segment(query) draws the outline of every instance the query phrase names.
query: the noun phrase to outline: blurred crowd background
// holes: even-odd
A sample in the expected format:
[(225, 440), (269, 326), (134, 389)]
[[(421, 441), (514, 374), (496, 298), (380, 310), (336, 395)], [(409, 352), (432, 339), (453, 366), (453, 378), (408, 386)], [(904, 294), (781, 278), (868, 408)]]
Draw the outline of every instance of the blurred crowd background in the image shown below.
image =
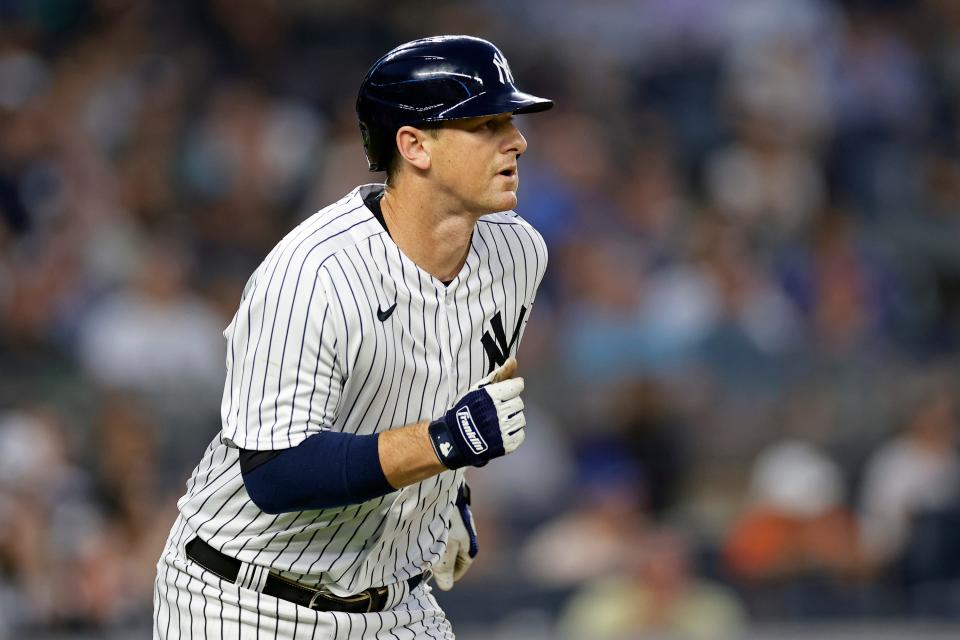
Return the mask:
[(187, 476), (218, 429), (224, 366), (223, 337), (247, 277), (288, 228), (358, 185), (382, 178), (366, 171), (354, 110), (356, 91), (367, 66), (395, 44), (426, 35), (463, 32), (492, 39), (504, 50), (522, 87), (557, 100), (553, 112), (518, 120), (531, 146), (521, 161), (520, 213), (545, 235), (552, 257), (519, 357), (528, 388), (528, 441), (514, 456), (472, 473), (482, 557), (452, 593), (439, 595), (462, 638), (735, 638), (777, 625), (791, 629), (955, 623), (960, 621), (960, 463), (956, 441), (960, 332), (960, 5), (955, 0), (496, 0), (439, 3), (349, 0), (0, 0), (0, 638), (147, 637), (155, 565)]

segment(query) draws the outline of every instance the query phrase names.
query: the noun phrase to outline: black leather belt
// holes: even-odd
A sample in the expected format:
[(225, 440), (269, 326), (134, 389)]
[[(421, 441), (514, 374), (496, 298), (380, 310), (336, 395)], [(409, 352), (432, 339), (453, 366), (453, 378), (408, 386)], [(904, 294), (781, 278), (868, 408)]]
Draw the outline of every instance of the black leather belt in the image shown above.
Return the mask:
[[(387, 587), (374, 587), (349, 597), (337, 597), (283, 578), (271, 572), (266, 580), (261, 593), (289, 601), (313, 610), (353, 613), (366, 613), (382, 611), (387, 603), (389, 591)], [(185, 549), (188, 557), (205, 569), (230, 582), (235, 582), (241, 568), (241, 562), (218, 551), (196, 536), (186, 544)], [(406, 580), (411, 591), (423, 581), (423, 573)]]

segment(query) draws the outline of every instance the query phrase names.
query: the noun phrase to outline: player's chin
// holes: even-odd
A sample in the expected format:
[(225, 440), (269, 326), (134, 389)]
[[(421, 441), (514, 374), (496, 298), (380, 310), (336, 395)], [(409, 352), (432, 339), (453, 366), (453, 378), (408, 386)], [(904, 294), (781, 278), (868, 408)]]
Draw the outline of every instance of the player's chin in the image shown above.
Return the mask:
[(499, 212), (511, 210), (516, 207), (518, 200), (517, 195), (515, 190), (506, 189), (495, 193), (491, 199), (491, 212)]

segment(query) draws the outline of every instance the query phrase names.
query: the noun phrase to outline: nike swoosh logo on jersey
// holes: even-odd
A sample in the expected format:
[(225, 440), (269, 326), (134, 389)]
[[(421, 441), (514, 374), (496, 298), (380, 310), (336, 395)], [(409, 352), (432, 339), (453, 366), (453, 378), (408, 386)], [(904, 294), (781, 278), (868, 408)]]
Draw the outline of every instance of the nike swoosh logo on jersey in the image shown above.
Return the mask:
[(386, 321), (392, 314), (397, 306), (397, 302), (394, 302), (394, 304), (385, 310), (381, 310), (378, 304), (377, 315), (378, 319), (382, 322)]

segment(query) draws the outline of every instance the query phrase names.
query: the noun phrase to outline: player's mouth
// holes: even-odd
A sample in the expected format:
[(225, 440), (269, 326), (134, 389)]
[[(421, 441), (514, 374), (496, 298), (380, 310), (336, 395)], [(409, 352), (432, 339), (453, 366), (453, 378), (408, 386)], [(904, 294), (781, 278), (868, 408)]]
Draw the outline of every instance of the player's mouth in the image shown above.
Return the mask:
[(517, 167), (508, 167), (498, 172), (498, 176), (499, 175), (510, 178), (515, 178), (517, 175)]

